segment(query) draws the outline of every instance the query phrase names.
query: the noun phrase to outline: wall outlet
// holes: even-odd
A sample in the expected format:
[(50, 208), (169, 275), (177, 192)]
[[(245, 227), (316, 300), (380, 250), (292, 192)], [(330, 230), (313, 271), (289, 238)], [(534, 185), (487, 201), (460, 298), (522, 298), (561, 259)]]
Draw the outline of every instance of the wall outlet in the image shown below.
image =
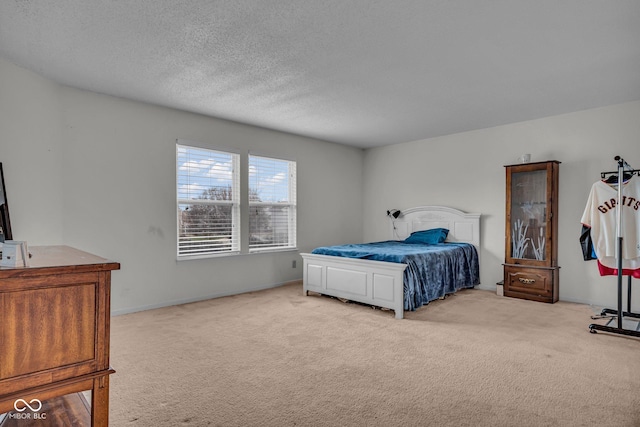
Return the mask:
[(292, 262), (292, 268), (296, 268), (297, 262), (298, 261), (294, 260)]

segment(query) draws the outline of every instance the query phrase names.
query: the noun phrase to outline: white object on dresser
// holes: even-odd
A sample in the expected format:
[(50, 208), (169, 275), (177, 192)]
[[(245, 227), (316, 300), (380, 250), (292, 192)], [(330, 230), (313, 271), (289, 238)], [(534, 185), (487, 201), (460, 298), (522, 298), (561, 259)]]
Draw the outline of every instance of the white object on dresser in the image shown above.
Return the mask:
[(26, 241), (21, 241), (7, 240), (3, 243), (2, 250), (2, 259), (0, 262), (0, 266), (7, 267), (28, 267), (28, 250)]

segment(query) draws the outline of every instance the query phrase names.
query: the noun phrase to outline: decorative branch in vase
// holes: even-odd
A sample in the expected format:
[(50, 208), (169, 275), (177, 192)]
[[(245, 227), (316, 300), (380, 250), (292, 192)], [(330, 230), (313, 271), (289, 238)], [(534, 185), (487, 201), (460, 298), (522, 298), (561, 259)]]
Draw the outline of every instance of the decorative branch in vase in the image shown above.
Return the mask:
[(533, 240), (531, 241), (532, 245), (532, 247), (536, 260), (544, 260), (544, 254), (546, 239), (545, 239), (543, 227), (540, 227), (539, 230), (538, 242), (538, 246), (537, 249)]
[(514, 225), (514, 231), (512, 239), (512, 258), (523, 258), (528, 245), (530, 239), (526, 236), (528, 225), (525, 225), (522, 220), (518, 219)]

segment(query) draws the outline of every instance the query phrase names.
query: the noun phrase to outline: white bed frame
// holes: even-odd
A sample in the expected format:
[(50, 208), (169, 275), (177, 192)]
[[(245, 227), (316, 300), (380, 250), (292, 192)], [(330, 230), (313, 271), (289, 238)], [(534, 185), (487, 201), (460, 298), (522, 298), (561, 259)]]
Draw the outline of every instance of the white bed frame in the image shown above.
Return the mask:
[[(396, 319), (403, 319), (404, 295), (403, 272), (408, 265), (404, 264), (322, 255), (302, 253), (304, 263), (303, 272), (303, 291), (305, 296), (310, 291), (394, 310)], [(480, 255), (480, 213), (466, 213), (452, 208), (440, 206), (422, 206), (404, 210), (398, 218), (390, 221), (391, 240), (403, 240), (413, 232), (435, 228), (445, 228), (450, 230), (446, 241), (453, 242), (464, 242), (473, 244)]]

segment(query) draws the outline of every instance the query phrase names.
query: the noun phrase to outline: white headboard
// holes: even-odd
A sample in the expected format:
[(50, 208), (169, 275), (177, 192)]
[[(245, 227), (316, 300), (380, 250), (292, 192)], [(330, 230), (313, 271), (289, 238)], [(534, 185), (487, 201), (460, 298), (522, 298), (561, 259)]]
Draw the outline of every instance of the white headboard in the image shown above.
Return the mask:
[(446, 241), (471, 243), (480, 251), (480, 213), (466, 213), (456, 209), (442, 206), (422, 206), (401, 210), (400, 216), (396, 219), (391, 218), (390, 225), (391, 239), (396, 240), (403, 240), (413, 232), (435, 228), (445, 228), (450, 230)]

